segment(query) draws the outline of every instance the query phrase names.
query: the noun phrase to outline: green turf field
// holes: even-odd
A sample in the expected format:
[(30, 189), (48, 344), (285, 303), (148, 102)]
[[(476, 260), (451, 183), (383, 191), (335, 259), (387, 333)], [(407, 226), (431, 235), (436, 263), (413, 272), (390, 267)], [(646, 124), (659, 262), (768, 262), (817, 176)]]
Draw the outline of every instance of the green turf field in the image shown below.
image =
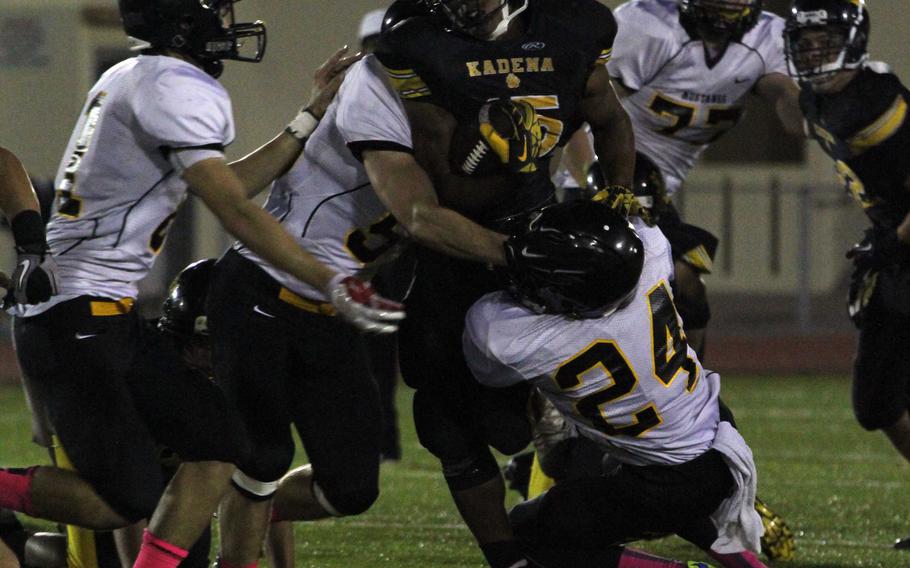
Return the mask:
[[(865, 433), (855, 424), (849, 404), (849, 381), (843, 377), (801, 377), (755, 378), (735, 377), (724, 380), (724, 397), (736, 414), (742, 432), (752, 446), (759, 469), (759, 495), (786, 519), (797, 534), (797, 560), (780, 565), (795, 568), (824, 567), (889, 567), (910, 566), (910, 552), (893, 551), (889, 546), (895, 537), (910, 535), (910, 468), (892, 449), (881, 433)], [(296, 528), (298, 566), (323, 568), (371, 566), (396, 567), (483, 566), (482, 559), (452, 505), (433, 459), (418, 446), (410, 422), (410, 391), (401, 388), (400, 403), (404, 456), (402, 462), (382, 466), (382, 497), (369, 513), (356, 518), (300, 525)], [(0, 464), (23, 465), (45, 460), (43, 452), (29, 445), (28, 422), (22, 396), (16, 387), (0, 387)], [(675, 538), (646, 543), (645, 548), (679, 559), (704, 559), (698, 550)]]

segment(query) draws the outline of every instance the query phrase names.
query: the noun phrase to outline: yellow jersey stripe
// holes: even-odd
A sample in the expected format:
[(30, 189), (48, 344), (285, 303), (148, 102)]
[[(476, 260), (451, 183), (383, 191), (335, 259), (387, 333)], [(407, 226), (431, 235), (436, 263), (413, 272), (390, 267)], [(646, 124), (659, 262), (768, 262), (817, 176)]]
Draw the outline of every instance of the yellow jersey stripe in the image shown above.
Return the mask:
[(699, 245), (683, 255), (682, 259), (702, 273), (708, 274), (712, 272), (713, 268), (713, 261), (703, 245)]
[(388, 75), (393, 78), (400, 79), (404, 79), (411, 78), (417, 76), (416, 72), (411, 69), (396, 70), (387, 68), (385, 68)]
[(118, 301), (94, 301), (90, 302), (90, 308), (92, 316), (99, 317), (103, 317), (123, 315), (128, 313), (132, 310), (134, 302), (133, 298), (124, 298)]
[(861, 153), (882, 143), (896, 133), (905, 122), (907, 115), (907, 104), (902, 95), (898, 95), (889, 109), (884, 113), (872, 124), (858, 133), (848, 141), (851, 150), (857, 154)]
[(309, 312), (329, 316), (335, 316), (337, 312), (333, 305), (329, 303), (312, 300), (303, 297), (283, 287), (279, 291), (279, 300), (297, 308)]
[(390, 78), (391, 85), (401, 97), (411, 99), (432, 95), (431, 91), (423, 80), (419, 77), (415, 75), (409, 78), (403, 79)]

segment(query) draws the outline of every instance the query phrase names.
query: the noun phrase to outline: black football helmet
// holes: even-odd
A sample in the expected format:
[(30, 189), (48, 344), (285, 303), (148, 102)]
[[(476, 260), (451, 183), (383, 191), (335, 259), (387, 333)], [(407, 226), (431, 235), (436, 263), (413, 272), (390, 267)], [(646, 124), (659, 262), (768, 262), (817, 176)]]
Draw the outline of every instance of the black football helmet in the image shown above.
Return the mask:
[(525, 222), (514, 228), (513, 234), (506, 242), (508, 290), (519, 302), (536, 313), (563, 314), (577, 318), (596, 318), (625, 305), (635, 292), (644, 263), (644, 245), (628, 221), (605, 204), (584, 200), (577, 200), (544, 207), (528, 216)]
[(861, 68), (868, 59), (867, 47), (870, 29), (870, 19), (863, 0), (794, 0), (787, 17), (785, 29), (785, 52), (791, 76), (802, 82), (822, 81), (841, 71)]
[(407, 20), (411, 18), (427, 15), (428, 11), (426, 6), (424, 0), (396, 0), (387, 9), (383, 17), (381, 28), (381, 33), (385, 33)]
[[(641, 152), (636, 152), (636, 158), (632, 190), (642, 207), (648, 210), (654, 223), (659, 222), (661, 216), (669, 203), (667, 195), (665, 180), (660, 170), (650, 158)], [(609, 185), (598, 161), (594, 161), (588, 169), (586, 180), (586, 191), (592, 195), (604, 189)]]
[(419, 0), (424, 4), (431, 14), (438, 16), (446, 23), (447, 29), (474, 35), (497, 14), (501, 14), (502, 18), (495, 28), (491, 30), (485, 39), (495, 39), (502, 35), (508, 28), (510, 22), (527, 9), (529, 4), (529, 0), (501, 0), (498, 6), (490, 11), (485, 11), (482, 6), (482, 0)]
[(262, 61), (266, 46), (266, 27), (261, 21), (250, 23), (235, 23), (233, 4), (241, 0), (118, 0), (122, 23), (126, 33), (137, 41), (136, 49), (174, 50), (190, 57), (202, 65), (209, 74), (217, 78), (223, 70), (222, 60), (257, 62)]
[(212, 276), (215, 259), (205, 259), (193, 263), (184, 268), (171, 283), (168, 294), (162, 306), (162, 315), (158, 322), (158, 329), (175, 337), (175, 339), (182, 340), (208, 336), (207, 318), (205, 307), (209, 286)]
[(762, 12), (762, 0), (679, 0), (680, 22), (689, 33), (705, 40), (721, 42), (738, 41), (757, 24)]

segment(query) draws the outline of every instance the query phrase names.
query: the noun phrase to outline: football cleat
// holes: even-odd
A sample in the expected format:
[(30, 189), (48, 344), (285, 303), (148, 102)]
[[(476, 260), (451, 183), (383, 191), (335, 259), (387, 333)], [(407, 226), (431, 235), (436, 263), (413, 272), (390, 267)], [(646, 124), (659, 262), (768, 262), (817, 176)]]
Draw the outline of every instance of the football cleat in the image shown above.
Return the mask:
[(761, 551), (770, 561), (788, 561), (793, 559), (795, 555), (795, 541), (792, 531), (782, 518), (767, 507), (763, 501), (756, 497), (755, 508), (761, 518), (764, 529), (764, 533), (761, 539)]
[(711, 565), (703, 562), (692, 561), (688, 561), (686, 567), (689, 568), (715, 568)]
[(896, 540), (893, 546), (894, 549), (899, 550), (910, 550), (910, 537), (905, 538)]

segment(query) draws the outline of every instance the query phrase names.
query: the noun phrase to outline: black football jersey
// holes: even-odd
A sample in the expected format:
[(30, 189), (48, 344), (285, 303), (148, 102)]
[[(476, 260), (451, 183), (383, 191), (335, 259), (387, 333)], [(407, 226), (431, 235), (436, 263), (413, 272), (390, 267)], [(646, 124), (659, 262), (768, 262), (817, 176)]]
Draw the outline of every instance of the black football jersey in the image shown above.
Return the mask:
[(383, 36), (382, 44), (377, 53), (402, 99), (430, 102), (446, 109), (461, 123), (475, 120), (481, 105), (493, 99), (507, 97), (526, 101), (536, 109), (544, 134), (538, 171), (524, 176), (521, 196), (510, 204), (511, 211), (498, 211), (507, 215), (538, 205), (552, 195), (553, 187), (549, 179), (549, 161), (552, 151), (565, 143), (583, 122), (579, 108), (589, 75), (597, 64), (605, 65), (609, 61), (616, 32), (616, 23), (610, 10), (595, 0), (530, 0), (525, 34), (517, 39), (505, 41), (483, 41), (459, 33), (446, 31), (439, 22), (428, 16), (412, 18)]
[(910, 210), (910, 195), (903, 185), (910, 175), (910, 121), (907, 116), (910, 93), (895, 75), (866, 68), (860, 71), (843, 91), (830, 95), (817, 95), (809, 89), (803, 89), (799, 100), (811, 134), (835, 161), (837, 172), (847, 192), (860, 202), (874, 224), (887, 228), (897, 227)]

